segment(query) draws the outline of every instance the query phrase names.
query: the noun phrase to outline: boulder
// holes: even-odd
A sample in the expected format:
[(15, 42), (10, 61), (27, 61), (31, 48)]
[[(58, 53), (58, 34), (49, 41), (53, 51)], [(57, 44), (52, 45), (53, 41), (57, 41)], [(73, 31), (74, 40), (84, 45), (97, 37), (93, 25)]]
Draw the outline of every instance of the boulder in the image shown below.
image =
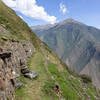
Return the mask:
[(30, 71), (29, 73), (25, 73), (24, 76), (31, 79), (35, 78), (39, 75), (37, 73), (32, 71), (33, 72)]
[(11, 57), (11, 52), (2, 52), (4, 53), (0, 53), (0, 58), (4, 59), (7, 58)]
[(21, 69), (21, 73), (24, 74), (31, 72), (26, 68), (25, 69)]

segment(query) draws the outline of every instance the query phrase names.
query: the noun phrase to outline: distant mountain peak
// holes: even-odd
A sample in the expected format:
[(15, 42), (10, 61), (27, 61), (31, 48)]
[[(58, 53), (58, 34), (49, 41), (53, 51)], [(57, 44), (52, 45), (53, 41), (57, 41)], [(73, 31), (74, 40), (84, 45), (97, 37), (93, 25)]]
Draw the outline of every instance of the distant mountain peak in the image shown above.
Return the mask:
[(66, 21), (70, 21), (71, 22), (76, 21), (72, 18), (68, 18), (68, 19), (63, 20)]
[(66, 19), (64, 21), (60, 22), (60, 24), (73, 23), (81, 24), (84, 25), (84, 24), (78, 21), (73, 19), (74, 18), (70, 18)]
[(58, 22), (54, 24), (41, 25), (34, 26), (30, 27), (34, 30), (39, 29), (41, 30), (48, 29), (57, 25), (63, 25), (69, 23), (75, 23), (83, 25), (86, 25), (78, 21), (73, 19), (74, 18), (69, 18), (67, 19), (66, 19), (60, 22)]
[(97, 29), (93, 27), (86, 25), (71, 18), (69, 18), (61, 22), (54, 24), (56, 26), (50, 25), (50, 27), (42, 29), (43, 30), (38, 29), (34, 30), (38, 37), (39, 35), (40, 39), (46, 43), (58, 54), (61, 59), (77, 72), (82, 74), (86, 74), (91, 76), (93, 81), (93, 84), (98, 88), (100, 88), (100, 70), (97, 69), (99, 69), (100, 61), (100, 30)]

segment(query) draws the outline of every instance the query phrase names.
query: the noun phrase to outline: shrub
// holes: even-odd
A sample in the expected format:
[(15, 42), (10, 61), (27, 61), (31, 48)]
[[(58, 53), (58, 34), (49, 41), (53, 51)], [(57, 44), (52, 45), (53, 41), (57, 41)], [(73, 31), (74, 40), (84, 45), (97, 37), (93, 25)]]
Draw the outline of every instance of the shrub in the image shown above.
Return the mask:
[(52, 90), (54, 89), (55, 85), (54, 81), (52, 80), (48, 80), (47, 82), (46, 80), (44, 87), (43, 86), (43, 90), (46, 94), (50, 94), (48, 95), (52, 94)]
[(79, 76), (81, 77), (81, 78), (84, 83), (91, 83), (92, 81), (91, 77), (90, 77), (87, 75), (83, 75), (85, 74)]

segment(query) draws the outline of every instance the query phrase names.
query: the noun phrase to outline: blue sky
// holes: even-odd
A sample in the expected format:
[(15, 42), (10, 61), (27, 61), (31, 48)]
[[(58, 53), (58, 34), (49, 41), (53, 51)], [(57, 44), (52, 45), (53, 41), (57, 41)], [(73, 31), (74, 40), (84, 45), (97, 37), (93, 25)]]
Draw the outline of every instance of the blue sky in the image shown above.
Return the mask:
[[(18, 15), (21, 16), (24, 21), (30, 26), (38, 25), (42, 25), (52, 23), (58, 22), (68, 18), (72, 18), (84, 23), (91, 26), (94, 26), (100, 29), (100, 0), (13, 0), (15, 1), (11, 0), (3, 0), (8, 6), (15, 10)], [(18, 3), (15, 3), (16, 2)]]

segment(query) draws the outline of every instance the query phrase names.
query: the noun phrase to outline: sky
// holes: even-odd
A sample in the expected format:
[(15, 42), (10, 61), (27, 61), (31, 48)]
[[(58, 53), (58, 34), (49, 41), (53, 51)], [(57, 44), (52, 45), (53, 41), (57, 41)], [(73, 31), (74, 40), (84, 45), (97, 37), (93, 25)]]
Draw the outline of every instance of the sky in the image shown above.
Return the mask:
[(29, 26), (42, 25), (49, 24), (53, 24), (64, 20), (68, 18), (72, 18), (79, 21), (84, 23), (90, 26), (92, 26), (96, 27), (100, 29), (100, 0), (3, 0), (3, 2), (11, 8), (16, 11), (16, 12)]

